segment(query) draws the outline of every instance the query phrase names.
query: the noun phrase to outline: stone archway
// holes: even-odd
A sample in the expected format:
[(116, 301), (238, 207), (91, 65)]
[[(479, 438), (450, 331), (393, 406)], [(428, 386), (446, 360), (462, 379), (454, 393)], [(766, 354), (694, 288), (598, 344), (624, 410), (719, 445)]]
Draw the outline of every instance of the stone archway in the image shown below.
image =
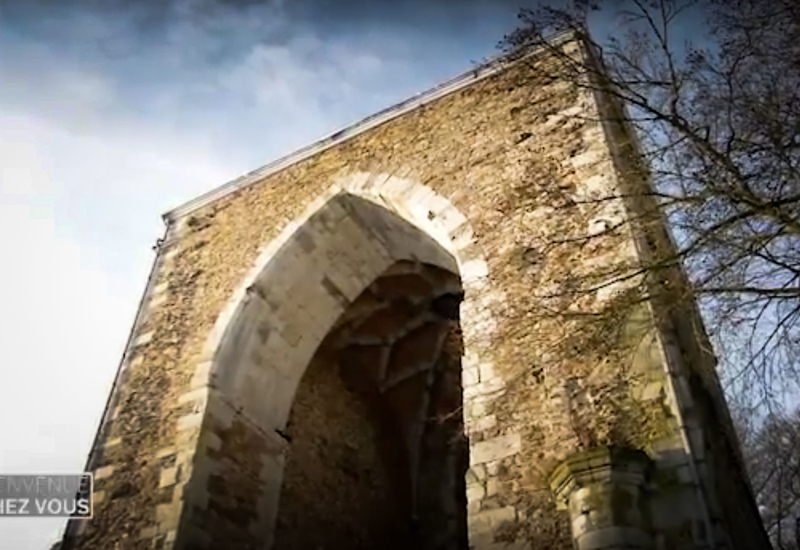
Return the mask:
[[(255, 266), (220, 315), (206, 346), (206, 359), (200, 363), (192, 381), (193, 391), (181, 398), (192, 410), (181, 422), (187, 427), (200, 425), (199, 447), (178, 443), (178, 466), (191, 470), (188, 481), (175, 489), (182, 491), (181, 525), (176, 536), (187, 544), (236, 548), (269, 548), (275, 542), (276, 520), (308, 522), (314, 514), (280, 516), (279, 500), (291, 437), (287, 426), (301, 381), (311, 364), (310, 384), (322, 373), (353, 363), (353, 355), (366, 355), (376, 346), (389, 355), (419, 348), (435, 332), (434, 355), (411, 366), (419, 372), (405, 373), (390, 362), (374, 361), (374, 369), (386, 371), (367, 388), (354, 388), (352, 372), (339, 377), (358, 398), (349, 401), (350, 413), (370, 400), (369, 394), (380, 394), (380, 404), (370, 410), (384, 421), (375, 431), (387, 433), (386, 420), (402, 435), (389, 443), (401, 446), (400, 474), (387, 475), (384, 484), (400, 491), (397, 505), (408, 513), (415, 536), (429, 548), (455, 548), (465, 546), (466, 499), (463, 476), (468, 463), (458, 444), (467, 445), (463, 436), (460, 352), (441, 353), (448, 333), (452, 337), (463, 287), (462, 312), (485, 311), (486, 287), (486, 265), (477, 252), (467, 221), (449, 202), (421, 186), (397, 178), (360, 175), (330, 189), (264, 249)], [(366, 334), (380, 325), (364, 305), (390, 279), (400, 302), (385, 295), (391, 314), (410, 317), (382, 336)], [(491, 320), (476, 315), (462, 327), (472, 371), (491, 330)], [(424, 428), (438, 407), (448, 421)], [(428, 292), (414, 297), (414, 285), (427, 284)], [(330, 378), (322, 384), (330, 390), (337, 382)], [(404, 312), (399, 302), (410, 303), (412, 312)], [(329, 349), (338, 349), (338, 357), (326, 358)], [(415, 514), (430, 520), (413, 522)], [(441, 321), (429, 328), (431, 316)], [(393, 391), (393, 386), (417, 389)], [(413, 309), (424, 306), (425, 315)]]
[(462, 347), (457, 315), (462, 290), (457, 275), (423, 264), (405, 261), (394, 264), (351, 304), (318, 349), (299, 386), (284, 435), (290, 445), (279, 502), (275, 549), (332, 548), (466, 548), (466, 506), (464, 478), (469, 461), (462, 419), (461, 361)]
[[(619, 111), (608, 94), (580, 91), (560, 80), (543, 81), (537, 67), (551, 63), (549, 51), (531, 51), (527, 62), (501, 59), (408, 100), (192, 200), (164, 215), (167, 225), (86, 468), (94, 474), (94, 519), (69, 521), (64, 548), (190, 550), (269, 548), (276, 536), (281, 488), (299, 462), (285, 436), (303, 438), (297, 427), (311, 425), (298, 404), (318, 373), (331, 373), (347, 360), (335, 357), (320, 371), (320, 345), (362, 292), (396, 263), (408, 261), (457, 275), (464, 290), (460, 321), (464, 346), (461, 368), (464, 426), (469, 436), (469, 466), (465, 486), (469, 542), (474, 549), (521, 548), (566, 540), (566, 516), (555, 508), (565, 504), (576, 512), (576, 539), (610, 540), (604, 527), (618, 519), (602, 513), (588, 531), (580, 527), (597, 515), (571, 496), (586, 482), (614, 501), (619, 491), (605, 482), (631, 462), (615, 455), (573, 455), (583, 445), (610, 439), (646, 449), (655, 463), (653, 480), (643, 480), (653, 506), (653, 537), (675, 547), (695, 547), (716, 538), (738, 548), (766, 546), (740, 467), (723, 451), (737, 446), (718, 425), (727, 418), (714, 373), (714, 360), (692, 304), (670, 311), (670, 295), (684, 291), (680, 270), (668, 272), (669, 292), (624, 313), (603, 289), (574, 294), (573, 275), (589, 282), (613, 269), (656, 260), (673, 245), (660, 223), (638, 223), (651, 209), (630, 129), (600, 120)], [(580, 199), (636, 194), (613, 206), (632, 222), (588, 245), (584, 239), (611, 202)], [(360, 405), (359, 396), (346, 400), (354, 428), (369, 431), (360, 421), (380, 414), (386, 403)], [(429, 487), (448, 477), (427, 463), (398, 477)], [(594, 339), (593, 313), (608, 307), (621, 322), (606, 338)], [(557, 43), (567, 55), (592, 53), (567, 34)], [(621, 489), (639, 503), (639, 466)], [(337, 373), (321, 382), (328, 392), (348, 378)], [(356, 167), (379, 166), (392, 174), (353, 173)], [(561, 233), (568, 245), (540, 254)], [(718, 482), (730, 478), (745, 490), (727, 490)], [(367, 438), (378, 456), (380, 428)], [(379, 479), (388, 492), (396, 481), (389, 472)]]

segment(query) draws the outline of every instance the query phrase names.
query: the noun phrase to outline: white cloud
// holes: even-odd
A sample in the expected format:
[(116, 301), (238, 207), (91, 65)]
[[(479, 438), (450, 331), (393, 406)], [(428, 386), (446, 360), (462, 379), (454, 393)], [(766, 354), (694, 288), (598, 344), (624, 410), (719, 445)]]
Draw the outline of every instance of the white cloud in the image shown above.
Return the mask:
[(282, 45), (256, 44), (243, 60), (221, 75), (220, 82), (223, 88), (235, 94), (243, 94), (247, 99), (255, 101), (257, 105), (283, 120), (319, 121), (325, 118), (324, 110), (333, 107), (339, 109), (364, 87), (377, 87), (384, 65), (379, 57), (371, 53), (354, 51), (343, 45), (327, 45), (313, 36), (307, 35)]

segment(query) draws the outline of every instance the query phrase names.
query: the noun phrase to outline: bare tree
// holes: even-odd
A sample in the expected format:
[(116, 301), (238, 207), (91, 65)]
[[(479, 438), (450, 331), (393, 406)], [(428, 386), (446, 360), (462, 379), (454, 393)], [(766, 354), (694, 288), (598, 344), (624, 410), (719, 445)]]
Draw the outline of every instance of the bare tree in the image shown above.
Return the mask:
[[(510, 56), (531, 47), (545, 48), (563, 61), (540, 69), (580, 87), (601, 90), (615, 97), (624, 108), (612, 116), (634, 131), (650, 180), (650, 203), (659, 217), (666, 220), (676, 246), (672, 252), (642, 265), (620, 266), (603, 285), (640, 276), (662, 278), (664, 268), (683, 266), (690, 283), (684, 297), (698, 300), (721, 356), (728, 391), (744, 397), (751, 410), (775, 411), (785, 403), (786, 392), (800, 382), (800, 5), (796, 0), (626, 0), (603, 5), (585, 0), (576, 0), (568, 6), (543, 4), (520, 12), (521, 26), (501, 43)], [(552, 38), (562, 31), (578, 33), (587, 42), (589, 55), (573, 56)], [(591, 28), (595, 12), (605, 7), (617, 11), (614, 28)], [(569, 292), (575, 294), (597, 290), (597, 281), (588, 279), (573, 285)], [(629, 198), (623, 189), (617, 195), (598, 198), (593, 201), (623, 201)], [(685, 37), (690, 34), (704, 38), (692, 41)], [(581, 207), (573, 202), (562, 207)]]
[(766, 528), (774, 547), (778, 550), (798, 550), (800, 545), (800, 462), (800, 411), (790, 415), (782, 414), (771, 414), (758, 426), (754, 426), (747, 414), (737, 414), (737, 423), (741, 441), (755, 496)]

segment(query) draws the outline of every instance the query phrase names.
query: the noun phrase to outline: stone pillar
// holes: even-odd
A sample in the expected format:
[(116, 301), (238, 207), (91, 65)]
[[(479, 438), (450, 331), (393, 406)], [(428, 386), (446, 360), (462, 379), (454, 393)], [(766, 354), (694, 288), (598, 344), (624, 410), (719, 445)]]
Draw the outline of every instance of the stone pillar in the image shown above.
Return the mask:
[(652, 462), (643, 452), (623, 449), (599, 448), (572, 455), (555, 469), (550, 478), (550, 483), (560, 507), (566, 507), (569, 511), (573, 538), (576, 550), (652, 549), (654, 545), (645, 487), (647, 471)]

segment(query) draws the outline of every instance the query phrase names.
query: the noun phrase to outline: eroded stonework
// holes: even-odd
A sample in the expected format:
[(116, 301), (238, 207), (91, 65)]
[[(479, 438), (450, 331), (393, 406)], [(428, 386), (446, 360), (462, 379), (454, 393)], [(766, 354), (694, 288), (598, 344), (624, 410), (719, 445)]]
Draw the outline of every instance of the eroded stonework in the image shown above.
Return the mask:
[[(625, 128), (605, 121), (616, 107), (609, 97), (542, 74), (541, 65), (556, 63), (547, 53), (533, 52), (519, 61), (500, 60), (400, 105), (167, 214), (167, 230), (89, 465), (96, 479), (95, 519), (70, 523), (63, 548), (132, 549), (293, 548), (321, 542), (306, 530), (321, 521), (359, 548), (399, 532), (432, 548), (572, 548), (578, 496), (554, 496), (550, 482), (553, 472), (577, 453), (620, 447), (639, 452), (649, 460), (636, 510), (648, 510), (635, 538), (643, 549), (765, 548), (714, 370), (694, 309), (677, 316), (657, 300), (621, 307), (639, 280), (603, 285), (613, 267), (635, 264), (671, 244), (660, 222), (620, 224), (645, 209), (641, 201), (592, 200), (646, 186), (635, 158), (635, 144)], [(570, 296), (577, 279), (598, 281), (595, 290)], [(588, 55), (573, 38), (562, 45), (570, 55)], [(594, 548), (616, 547), (602, 535), (586, 538)], [(314, 484), (329, 488), (318, 502), (308, 493)], [(585, 322), (593, 312), (613, 312), (600, 323)], [(612, 484), (600, 494), (627, 495)]]
[(467, 467), (467, 448), (462, 425), (460, 365), (462, 350), (458, 314), (461, 291), (458, 276), (420, 264), (401, 262), (391, 267), (350, 305), (321, 345), (300, 384), (284, 436), (292, 443), (282, 486), (274, 548), (463, 548), (466, 544), (466, 503), (464, 499), (464, 477)]

